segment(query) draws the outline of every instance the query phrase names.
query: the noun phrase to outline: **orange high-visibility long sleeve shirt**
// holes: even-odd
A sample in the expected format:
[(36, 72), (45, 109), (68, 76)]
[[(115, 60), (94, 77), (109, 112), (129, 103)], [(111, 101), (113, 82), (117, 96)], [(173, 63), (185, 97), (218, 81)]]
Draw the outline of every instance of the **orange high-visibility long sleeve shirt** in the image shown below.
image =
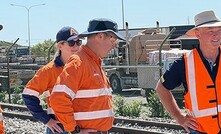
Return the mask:
[[(56, 82), (57, 78), (62, 71), (63, 67), (63, 63), (60, 58), (61, 57), (57, 57), (56, 59), (50, 62), (43, 67), (38, 70), (34, 77), (30, 80), (26, 86), (23, 91), (22, 97), (25, 104), (35, 119), (36, 119), (44, 123), (45, 124), (52, 118), (54, 118), (54, 113), (50, 106), (49, 99), (52, 90)], [(43, 92), (46, 96), (47, 110), (47, 112), (45, 112), (40, 104), (39, 96), (43, 94)]]
[(112, 108), (112, 91), (108, 79), (105, 75), (101, 67), (101, 59), (94, 54), (87, 46), (82, 46), (82, 48), (77, 54), (72, 56), (69, 61), (65, 66), (63, 71), (58, 78), (56, 84), (53, 89), (52, 94), (50, 98), (50, 102), (51, 106), (54, 111), (57, 118), (63, 124), (66, 131), (74, 131), (76, 124), (82, 128), (87, 128), (105, 131), (110, 129), (112, 127), (114, 118)]

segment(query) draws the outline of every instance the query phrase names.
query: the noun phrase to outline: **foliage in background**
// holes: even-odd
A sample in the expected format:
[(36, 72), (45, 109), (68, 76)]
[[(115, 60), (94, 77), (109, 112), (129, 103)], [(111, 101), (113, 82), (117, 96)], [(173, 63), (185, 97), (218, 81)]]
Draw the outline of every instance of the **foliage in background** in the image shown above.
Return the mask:
[(130, 101), (132, 102), (127, 102), (125, 98), (119, 95), (118, 95), (114, 97), (113, 100), (115, 114), (122, 116), (137, 117), (139, 117), (141, 112), (141, 107), (142, 101), (136, 100)]
[(123, 112), (124, 106), (126, 102), (125, 98), (119, 95), (117, 95), (113, 97), (113, 102), (115, 114), (117, 114), (121, 116), (123, 116)]
[(15, 94), (19, 94), (23, 92), (23, 89), (18, 87), (15, 87), (13, 93)]
[[(41, 56), (42, 57), (46, 57), (48, 55), (48, 51), (50, 46), (53, 45), (54, 41), (53, 42), (50, 38), (49, 40), (45, 40), (43, 43), (39, 43), (32, 47), (31, 50), (31, 55), (35, 55), (36, 57)], [(56, 46), (52, 46), (55, 47), (51, 49), (55, 51), (53, 53), (52, 51), (53, 55), (56, 51)]]
[[(35, 45), (31, 48), (31, 55), (35, 55), (37, 57), (44, 57), (45, 55), (45, 58), (48, 54), (48, 48), (55, 43), (54, 42), (54, 41), (50, 39), (48, 39), (41, 43), (39, 43)], [(0, 46), (8, 46), (8, 47), (12, 45), (14, 43), (4, 41), (0, 41)], [(56, 46), (54, 45), (55, 46), (51, 49), (51, 53), (54, 54), (56, 51)], [(18, 44), (17, 44), (17, 46), (23, 46)]]
[(11, 98), (11, 103), (16, 104), (23, 105), (24, 103), (22, 99), (22, 93), (23, 89), (18, 87), (15, 87)]
[(155, 90), (152, 90), (149, 94), (147, 98), (147, 107), (150, 113), (149, 114), (150, 117), (162, 117), (171, 118), (169, 114), (165, 109), (162, 104), (159, 97), (158, 96)]
[(47, 108), (47, 104), (46, 99), (47, 98), (45, 94), (44, 94), (40, 96), (41, 104), (41, 105), (45, 110)]
[(5, 103), (9, 101), (6, 99), (7, 92), (6, 91), (2, 91), (1, 93), (0, 91), (0, 102), (4, 102)]
[[(8, 42), (4, 41), (0, 41), (0, 46), (11, 46), (13, 43)], [(19, 46), (21, 45), (16, 44)]]

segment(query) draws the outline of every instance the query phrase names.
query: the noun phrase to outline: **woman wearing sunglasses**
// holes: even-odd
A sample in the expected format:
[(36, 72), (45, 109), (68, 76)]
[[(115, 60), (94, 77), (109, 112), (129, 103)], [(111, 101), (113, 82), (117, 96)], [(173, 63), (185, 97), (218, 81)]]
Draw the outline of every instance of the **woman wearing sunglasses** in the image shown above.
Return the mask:
[[(74, 28), (70, 27), (63, 27), (57, 34), (56, 38), (57, 48), (57, 54), (55, 54), (55, 56), (54, 60), (50, 62), (46, 65), (37, 71), (37, 72), (33, 78), (29, 81), (24, 90), (22, 96), (25, 103), (25, 104), (35, 119), (36, 119), (42, 122), (47, 125), (47, 127), (46, 134), (66, 134), (66, 132), (63, 132), (63, 126), (59, 123), (56, 120), (54, 113), (49, 104), (49, 98), (53, 87), (55, 83), (57, 78), (63, 69), (64, 65), (68, 60), (70, 56), (78, 51), (82, 42), (83, 41), (78, 38), (78, 33)], [(43, 110), (42, 106), (40, 104), (39, 96), (43, 94), (46, 96), (47, 108), (47, 112)]]

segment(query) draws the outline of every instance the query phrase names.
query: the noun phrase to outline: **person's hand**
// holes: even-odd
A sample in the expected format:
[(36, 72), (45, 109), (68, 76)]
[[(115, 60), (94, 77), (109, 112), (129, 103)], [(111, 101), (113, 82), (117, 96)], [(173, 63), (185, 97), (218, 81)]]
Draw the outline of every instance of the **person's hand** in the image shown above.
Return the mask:
[(63, 131), (57, 123), (59, 122), (51, 118), (48, 122), (47, 125), (53, 133), (56, 131), (60, 133), (64, 132)]
[(191, 116), (189, 115), (185, 115), (187, 116), (183, 116), (183, 118), (178, 121), (177, 121), (180, 125), (184, 127), (185, 131), (186, 130), (189, 134), (190, 132), (189, 128), (190, 129), (196, 130), (198, 127), (197, 120)]

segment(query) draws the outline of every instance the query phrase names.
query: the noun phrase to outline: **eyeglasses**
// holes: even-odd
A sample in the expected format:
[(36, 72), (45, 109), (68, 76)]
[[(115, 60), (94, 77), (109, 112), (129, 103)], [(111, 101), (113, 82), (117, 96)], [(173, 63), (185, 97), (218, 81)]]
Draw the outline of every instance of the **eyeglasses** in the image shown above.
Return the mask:
[(119, 43), (119, 39), (116, 37), (115, 37), (110, 34), (106, 32), (103, 33), (108, 37), (115, 39), (115, 44), (117, 45)]
[(72, 47), (76, 44), (77, 46), (81, 46), (82, 44), (82, 40), (79, 39), (75, 41), (73, 40), (68, 41), (69, 46)]
[(104, 32), (104, 34), (108, 37), (117, 39), (117, 38), (108, 33)]

